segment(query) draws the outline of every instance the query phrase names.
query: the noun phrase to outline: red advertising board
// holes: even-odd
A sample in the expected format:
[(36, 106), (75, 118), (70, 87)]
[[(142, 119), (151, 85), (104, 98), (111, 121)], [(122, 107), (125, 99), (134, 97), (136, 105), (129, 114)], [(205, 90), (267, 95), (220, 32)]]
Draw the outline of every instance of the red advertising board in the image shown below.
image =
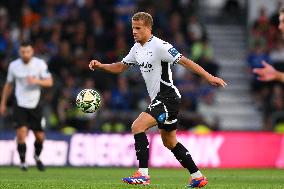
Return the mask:
[[(197, 135), (186, 132), (176, 134), (178, 139), (189, 151), (195, 161), (200, 167), (219, 168), (262, 168), (267, 167), (284, 168), (284, 135), (265, 132), (217, 132), (204, 135)], [(117, 166), (124, 167), (137, 166), (137, 162), (135, 154), (133, 136), (130, 134), (75, 134), (69, 137), (57, 135), (49, 138), (45, 141), (43, 151), (41, 155), (43, 161), (46, 165), (57, 166), (63, 166), (67, 165), (76, 166)], [(170, 151), (164, 147), (159, 134), (148, 134), (148, 138), (150, 142), (150, 160), (149, 162), (151, 167), (180, 167), (179, 163)], [(16, 148), (15, 139), (0, 139), (0, 149), (1, 153), (0, 160), (0, 165), (17, 165), (19, 162), (18, 154)], [(35, 163), (33, 157), (33, 149), (34, 135), (30, 133), (27, 139), (27, 162), (32, 165)]]
[[(187, 147), (193, 158), (199, 166), (203, 167), (234, 168), (273, 167), (284, 168), (284, 135), (270, 133), (248, 132), (217, 132), (212, 134), (202, 135), (194, 135), (186, 133), (179, 133), (178, 136), (179, 140)], [(174, 167), (179, 166), (179, 163), (170, 159), (171, 153), (163, 149), (158, 135), (154, 135), (151, 139), (155, 142), (151, 144), (151, 158), (150, 158), (152, 166), (167, 166)], [(154, 157), (159, 157), (160, 156), (162, 160)]]

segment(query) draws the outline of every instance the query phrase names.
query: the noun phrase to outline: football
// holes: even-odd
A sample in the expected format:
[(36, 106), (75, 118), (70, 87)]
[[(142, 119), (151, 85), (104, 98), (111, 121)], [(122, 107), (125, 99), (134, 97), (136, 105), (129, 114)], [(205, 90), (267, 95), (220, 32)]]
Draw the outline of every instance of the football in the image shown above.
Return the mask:
[(93, 113), (98, 110), (99, 106), (100, 108), (101, 98), (99, 94), (96, 90), (90, 89), (82, 89), (78, 94), (76, 100), (76, 104), (77, 108), (81, 110), (82, 112), (87, 113)]

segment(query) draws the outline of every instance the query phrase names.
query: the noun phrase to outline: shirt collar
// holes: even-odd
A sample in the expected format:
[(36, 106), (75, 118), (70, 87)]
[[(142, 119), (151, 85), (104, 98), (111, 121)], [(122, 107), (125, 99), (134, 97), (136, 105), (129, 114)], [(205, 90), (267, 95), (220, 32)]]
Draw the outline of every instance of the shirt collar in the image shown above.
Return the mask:
[(154, 36), (152, 34), (151, 36), (147, 42), (150, 42), (153, 38)]

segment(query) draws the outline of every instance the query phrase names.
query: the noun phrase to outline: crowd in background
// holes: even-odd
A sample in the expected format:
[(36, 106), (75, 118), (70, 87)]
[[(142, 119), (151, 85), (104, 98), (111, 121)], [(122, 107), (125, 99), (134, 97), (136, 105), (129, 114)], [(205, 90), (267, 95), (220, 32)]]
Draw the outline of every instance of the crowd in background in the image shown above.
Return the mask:
[[(284, 71), (284, 43), (283, 39), (278, 28), (279, 20), (279, 16), (278, 9), (283, 6), (280, 0), (276, 7), (275, 11), (272, 15), (268, 15), (265, 7), (261, 7), (259, 10), (259, 15), (252, 25), (250, 29), (249, 44), (249, 51), (247, 59), (249, 73), (254, 68), (262, 67), (262, 62), (263, 60), (274, 66), (278, 70)], [(274, 82), (262, 82), (258, 80), (256, 76), (252, 72), (251, 86), (251, 90), (255, 100), (258, 110), (262, 113), (263, 117), (263, 128), (266, 130), (277, 130), (283, 128), (284, 120), (284, 95), (283, 84)]]
[[(138, 0), (24, 0), (8, 0), (0, 3), (0, 93), (5, 81), (9, 62), (18, 57), (18, 48), (21, 41), (28, 40), (33, 42), (36, 56), (46, 61), (55, 81), (55, 86), (51, 89), (43, 91), (43, 99), (42, 103), (47, 124), (47, 130), (62, 131), (66, 133), (79, 132), (125, 132), (130, 131), (131, 123), (140, 112), (145, 110), (150, 101), (138, 67), (134, 67), (120, 75), (114, 75), (97, 71), (93, 72), (89, 70), (88, 65), (91, 59), (97, 59), (104, 63), (119, 62), (128, 52), (134, 43), (131, 28), (131, 16), (137, 11), (144, 11), (150, 13), (154, 20), (153, 35), (171, 43), (180, 52), (198, 63), (213, 75), (218, 75), (218, 64), (214, 63), (213, 50), (207, 39), (205, 29), (198, 19), (196, 11), (197, 0), (158, 0), (154, 1)], [(204, 113), (214, 105), (215, 90), (205, 81), (178, 65), (173, 68), (174, 80), (182, 95), (182, 104), (179, 127), (184, 130), (188, 130), (197, 125), (203, 125), (214, 130), (218, 130), (218, 119), (213, 112)], [(102, 105), (98, 112), (91, 114), (84, 114), (75, 107), (75, 97), (82, 88), (95, 88), (102, 96)], [(15, 100), (12, 96), (9, 101), (9, 110), (7, 115), (0, 118), (0, 129), (12, 129), (12, 105)]]

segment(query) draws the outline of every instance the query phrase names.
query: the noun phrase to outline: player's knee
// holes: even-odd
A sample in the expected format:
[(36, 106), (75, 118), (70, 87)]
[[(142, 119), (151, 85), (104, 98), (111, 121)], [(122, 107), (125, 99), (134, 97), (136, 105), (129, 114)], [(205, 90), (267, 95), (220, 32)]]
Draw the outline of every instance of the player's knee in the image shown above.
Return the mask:
[(167, 140), (163, 140), (163, 145), (170, 150), (171, 150), (176, 146), (176, 142)]
[(17, 131), (17, 141), (20, 143), (24, 143), (25, 141), (26, 136), (26, 132), (23, 130), (19, 130), (21, 131)]
[(35, 141), (39, 143), (43, 143), (44, 142), (44, 138), (36, 138), (36, 140)]
[(176, 138), (169, 136), (162, 136), (163, 145), (170, 150), (171, 150), (176, 146), (177, 142)]
[(39, 142), (43, 142), (45, 139), (45, 135), (43, 134), (35, 134), (36, 141)]
[(132, 124), (131, 129), (132, 133), (135, 134), (140, 133), (145, 131), (145, 129), (143, 129), (143, 127), (141, 125), (137, 124)]
[(25, 141), (26, 136), (24, 135), (19, 135), (18, 133), (17, 138), (17, 142), (20, 143), (24, 143)]

